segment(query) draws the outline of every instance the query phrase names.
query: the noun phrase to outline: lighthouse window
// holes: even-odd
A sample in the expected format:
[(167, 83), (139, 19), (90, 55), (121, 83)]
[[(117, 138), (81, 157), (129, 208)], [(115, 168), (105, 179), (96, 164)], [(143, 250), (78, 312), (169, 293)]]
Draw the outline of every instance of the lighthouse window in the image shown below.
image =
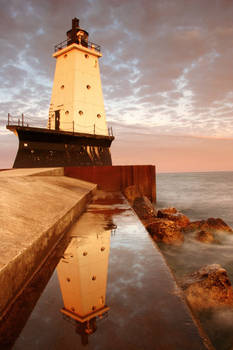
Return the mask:
[(61, 89), (64, 89), (64, 85), (61, 85)]
[(96, 115), (98, 116), (96, 117), (101, 118), (101, 115), (99, 114)]
[(79, 113), (79, 115), (83, 115), (83, 111), (80, 110)]
[(67, 111), (66, 110), (65, 115), (69, 115), (69, 111)]
[(92, 88), (90, 87), (92, 86), (88, 85), (86, 87), (88, 90)]
[(89, 57), (89, 55), (87, 54), (85, 54), (85, 58), (88, 59)]

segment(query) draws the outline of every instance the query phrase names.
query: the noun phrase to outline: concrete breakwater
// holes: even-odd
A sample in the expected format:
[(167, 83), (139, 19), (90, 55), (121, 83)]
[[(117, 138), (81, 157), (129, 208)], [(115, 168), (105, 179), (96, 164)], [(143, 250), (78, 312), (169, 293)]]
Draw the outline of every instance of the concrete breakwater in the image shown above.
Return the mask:
[(92, 191), (97, 187), (95, 184), (85, 182), (81, 180), (72, 179), (65, 177), (63, 168), (57, 168), (55, 169), (20, 169), (9, 171), (4, 171), (0, 173), (1, 198), (0, 207), (1, 222), (0, 267), (0, 314), (2, 318), (17, 295), (38, 268), (53, 246), (77, 218), (81, 215), (90, 199)]
[(8, 286), (0, 289), (0, 320), (2, 318), (24, 286), (46, 258), (52, 248), (72, 224), (85, 210), (87, 204), (90, 200), (93, 192), (97, 187), (111, 191), (124, 189), (128, 185), (137, 184), (140, 188), (151, 200), (155, 200), (155, 168), (151, 166), (105, 166), (103, 167), (86, 167), (52, 168), (13, 169), (0, 172), (0, 187), (1, 193), (0, 206), (1, 224), (0, 233), (1, 237), (0, 254), (0, 286)]
[[(64, 169), (55, 169), (55, 173), (53, 177), (53, 170), (32, 170), (33, 174), (28, 170), (14, 170), (0, 174), (4, 198), (1, 211), (4, 231), (1, 249), (8, 248), (5, 252), (5, 263), (1, 269), (1, 286), (7, 286), (1, 295), (1, 316), (6, 312), (9, 305), (26, 282), (36, 270), (51, 248), (85, 209), (87, 204), (96, 188), (95, 184), (64, 176)], [(120, 246), (124, 248), (124, 255), (121, 249), (121, 258), (113, 264), (118, 272), (116, 279), (120, 284), (121, 278), (120, 271), (131, 275), (130, 281), (144, 280), (144, 284), (140, 283), (130, 285), (127, 294), (131, 306), (132, 316), (137, 314), (136, 319), (127, 319), (128, 312), (124, 313), (124, 322), (128, 325), (126, 329), (122, 328), (124, 336), (121, 341), (126, 347), (129, 325), (132, 335), (136, 327), (138, 333), (142, 334), (141, 340), (145, 349), (149, 349), (152, 345), (156, 349), (161, 349), (164, 342), (169, 342), (169, 349), (177, 349), (177, 343), (180, 349), (199, 349), (206, 348), (195, 324), (170, 272), (162, 256), (130, 207), (124, 203), (126, 212), (123, 218), (123, 222), (119, 221), (119, 232)], [(112, 183), (119, 190), (123, 191), (126, 184), (131, 185), (140, 180), (143, 172), (148, 172), (147, 168), (134, 169), (130, 167), (128, 172), (118, 168), (118, 174), (115, 179), (111, 178)], [(147, 189), (151, 180), (155, 183), (152, 172), (151, 179), (141, 183), (141, 188), (148, 195)], [(132, 253), (136, 269), (131, 269), (127, 262)], [(107, 326), (111, 332), (115, 333), (114, 319)], [(119, 293), (119, 307), (124, 300), (125, 290), (123, 294)], [(105, 215), (109, 215), (111, 204), (108, 200)], [(168, 340), (167, 333), (173, 334), (172, 340)], [(154, 329), (160, 329), (154, 337)], [(119, 207), (119, 213), (123, 210), (120, 202)], [(116, 215), (115, 221), (119, 220), (119, 215)], [(152, 296), (148, 304), (148, 295)], [(140, 176), (132, 176), (140, 172)], [(110, 192), (115, 188), (111, 185)], [(93, 173), (99, 171), (93, 168)], [(151, 195), (156, 192), (152, 189)], [(162, 325), (158, 320), (162, 320)], [(101, 169), (103, 178), (103, 169)], [(132, 287), (134, 291), (132, 296)], [(139, 312), (141, 309), (144, 313)], [(142, 326), (146, 323), (146, 327)]]

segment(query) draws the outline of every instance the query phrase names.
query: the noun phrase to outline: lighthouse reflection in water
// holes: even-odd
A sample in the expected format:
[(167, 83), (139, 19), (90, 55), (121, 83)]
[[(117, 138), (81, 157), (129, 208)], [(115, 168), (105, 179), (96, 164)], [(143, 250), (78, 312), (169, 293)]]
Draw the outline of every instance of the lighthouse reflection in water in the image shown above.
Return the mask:
[(61, 310), (62, 313), (75, 322), (76, 326), (76, 332), (81, 335), (83, 345), (88, 344), (88, 336), (97, 330), (96, 319), (107, 315), (109, 308), (106, 304), (106, 293), (108, 266), (108, 262), (110, 246), (110, 240), (111, 230), (106, 230), (98, 225), (89, 224), (87, 228), (86, 220), (82, 226), (82, 220), (72, 227), (71, 236), (71, 241), (57, 267), (58, 275), (64, 306)]

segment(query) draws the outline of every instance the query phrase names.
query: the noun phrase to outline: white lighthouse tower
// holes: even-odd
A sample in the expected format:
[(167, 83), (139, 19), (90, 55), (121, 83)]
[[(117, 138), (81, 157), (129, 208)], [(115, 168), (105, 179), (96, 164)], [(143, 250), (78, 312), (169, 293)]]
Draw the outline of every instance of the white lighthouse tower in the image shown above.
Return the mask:
[(112, 128), (107, 128), (101, 84), (99, 65), (98, 61), (101, 56), (100, 47), (88, 40), (88, 33), (79, 27), (79, 20), (75, 17), (72, 21), (72, 29), (67, 32), (67, 39), (55, 46), (55, 52), (53, 56), (56, 58), (56, 66), (47, 128), (37, 128), (24, 125), (24, 121), (22, 117), (22, 124), (9, 124), (10, 114), (8, 117), (8, 123), (7, 128), (15, 133), (19, 139), (19, 146), (13, 168), (53, 167), (76, 166), (111, 166), (112, 162), (110, 148), (114, 139)]
[(72, 21), (72, 29), (67, 32), (67, 39), (63, 42), (55, 46), (55, 52), (52, 56), (56, 58), (56, 65), (49, 115), (48, 127), (53, 130), (57, 130), (99, 135), (108, 135), (108, 130), (106, 121), (99, 66), (98, 59), (102, 56), (99, 46), (88, 41), (88, 33), (79, 27), (79, 20), (75, 17)]

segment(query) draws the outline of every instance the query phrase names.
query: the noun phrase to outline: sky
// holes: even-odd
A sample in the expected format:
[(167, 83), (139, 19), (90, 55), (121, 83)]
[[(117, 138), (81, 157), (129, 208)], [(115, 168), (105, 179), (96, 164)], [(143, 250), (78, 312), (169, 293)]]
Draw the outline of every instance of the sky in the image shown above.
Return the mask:
[(158, 172), (210, 171), (233, 171), (233, 0), (65, 0), (0, 0), (1, 5), (0, 36), (0, 168), (11, 168), (19, 145), (17, 137), (6, 129), (7, 113), (18, 118), (23, 112), (30, 125), (46, 126), (51, 95), (56, 60), (52, 57), (54, 45), (66, 39), (66, 31), (71, 28), (72, 17), (80, 18), (80, 26), (89, 32), (89, 40), (100, 45), (103, 56), (100, 60), (101, 78), (108, 126), (112, 126), (115, 138), (111, 148), (113, 164), (154, 164)]

